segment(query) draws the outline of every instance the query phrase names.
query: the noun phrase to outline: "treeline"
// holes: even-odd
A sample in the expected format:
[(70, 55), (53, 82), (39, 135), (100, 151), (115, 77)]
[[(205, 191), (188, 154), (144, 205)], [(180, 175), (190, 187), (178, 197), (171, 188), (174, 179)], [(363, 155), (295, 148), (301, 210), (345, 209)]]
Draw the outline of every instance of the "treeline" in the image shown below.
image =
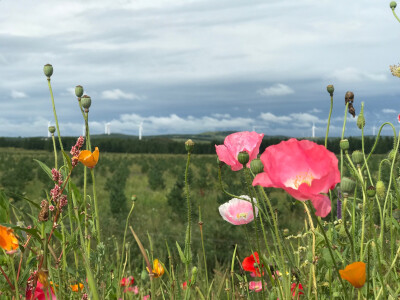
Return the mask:
[[(91, 136), (91, 143), (99, 148), (103, 152), (126, 153), (143, 153), (166, 154), (181, 154), (185, 153), (185, 148), (182, 141), (178, 141), (163, 137), (147, 138), (140, 140), (130, 137), (115, 137)], [(53, 146), (52, 139), (40, 137), (24, 138), (16, 138), (2, 137), (0, 140), (0, 147), (10, 147), (21, 148), (31, 150), (42, 150), (53, 151)], [(196, 135), (192, 139), (196, 144), (194, 152), (198, 154), (215, 154), (215, 145), (222, 144), (223, 140), (200, 141), (196, 142)], [(379, 140), (375, 148), (374, 153), (379, 154), (384, 154), (393, 149), (393, 137), (383, 136)], [(265, 137), (260, 148), (260, 154), (267, 147), (288, 139), (284, 137)], [(340, 145), (339, 147), (340, 138), (328, 138), (328, 149), (336, 154), (340, 153)], [(362, 142), (360, 137), (349, 137), (350, 148), (350, 152), (354, 150), (361, 150), (362, 146)], [(377, 138), (368, 136), (364, 138), (364, 146), (366, 153), (370, 152)], [(63, 137), (63, 147), (68, 153), (72, 145), (76, 143), (76, 137)], [(324, 138), (317, 138), (312, 139), (319, 144), (324, 144)], [(58, 139), (56, 139), (57, 146), (58, 148)]]

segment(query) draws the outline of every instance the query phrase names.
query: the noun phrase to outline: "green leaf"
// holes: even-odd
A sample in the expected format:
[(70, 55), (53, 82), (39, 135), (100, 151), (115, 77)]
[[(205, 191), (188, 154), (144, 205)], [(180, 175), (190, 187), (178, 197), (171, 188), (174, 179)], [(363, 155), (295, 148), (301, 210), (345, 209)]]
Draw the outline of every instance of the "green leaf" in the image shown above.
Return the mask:
[(9, 202), (5, 194), (1, 189), (0, 192), (0, 222), (5, 223), (9, 221)]
[(187, 260), (180, 246), (176, 240), (176, 244), (179, 254), (179, 255), (181, 259), (182, 263), (186, 264), (187, 262)]
[(39, 165), (45, 172), (47, 174), (51, 180), (53, 179), (52, 175), (51, 170), (47, 165), (40, 161), (36, 159), (32, 159), (35, 161), (39, 164)]

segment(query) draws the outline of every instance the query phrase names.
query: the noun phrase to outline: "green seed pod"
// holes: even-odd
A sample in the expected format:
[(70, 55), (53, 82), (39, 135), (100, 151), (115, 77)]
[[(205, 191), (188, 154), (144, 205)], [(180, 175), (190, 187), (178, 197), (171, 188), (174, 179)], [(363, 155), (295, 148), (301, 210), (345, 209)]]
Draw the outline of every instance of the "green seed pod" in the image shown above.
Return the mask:
[(141, 273), (141, 280), (143, 281), (147, 280), (149, 276), (148, 273), (148, 271), (147, 273), (144, 269)]
[(376, 184), (376, 193), (380, 199), (383, 199), (385, 195), (386, 191), (385, 190), (385, 185), (383, 181), (379, 180)]
[(361, 164), (363, 161), (363, 155), (361, 151), (357, 150), (353, 151), (352, 155), (352, 159), (355, 164)]
[(91, 104), (91, 98), (89, 96), (85, 95), (81, 97), (81, 103), (83, 108), (88, 109), (90, 108)]
[(376, 193), (376, 191), (375, 187), (371, 186), (369, 186), (366, 191), (367, 196), (370, 198), (371, 198), (375, 197)]
[(55, 126), (50, 126), (49, 125), (48, 130), (51, 134), (55, 134), (54, 133), (56, 129)]
[(354, 192), (355, 185), (356, 185), (355, 181), (350, 178), (347, 177), (343, 177), (340, 184), (341, 190), (344, 193), (350, 194)]
[(247, 151), (243, 151), (239, 152), (239, 153), (237, 158), (239, 162), (243, 165), (246, 165), (249, 161), (249, 155)]
[(51, 64), (46, 64), (43, 69), (45, 75), (49, 80), (52, 75), (53, 73), (53, 68)]
[(327, 88), (327, 90), (331, 97), (332, 95), (333, 97), (334, 90), (334, 86), (332, 85), (328, 85)]
[(390, 8), (393, 10), (396, 8), (397, 4), (395, 1), (391, 1), (390, 4)]
[(340, 141), (340, 149), (344, 150), (344, 151), (349, 149), (349, 141), (346, 139), (344, 139)]
[(255, 159), (250, 162), (250, 167), (251, 171), (255, 174), (259, 174), (259, 173), (263, 172), (264, 168), (264, 166), (261, 160), (259, 159)]
[(82, 96), (84, 92), (84, 90), (82, 86), (79, 85), (75, 87), (75, 94), (78, 98), (82, 97)]
[(190, 139), (186, 141), (185, 144), (185, 148), (188, 153), (191, 153), (194, 147), (195, 143)]
[(357, 121), (357, 126), (360, 130), (361, 129), (365, 127), (365, 119), (363, 114), (361, 112), (358, 116)]

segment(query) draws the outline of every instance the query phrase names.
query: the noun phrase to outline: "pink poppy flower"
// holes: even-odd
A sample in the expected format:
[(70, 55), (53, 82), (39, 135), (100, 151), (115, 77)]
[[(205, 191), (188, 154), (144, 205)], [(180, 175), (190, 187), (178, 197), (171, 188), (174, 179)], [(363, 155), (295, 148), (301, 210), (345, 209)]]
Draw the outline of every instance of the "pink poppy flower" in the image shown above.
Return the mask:
[(398, 121), (400, 124), (400, 113), (398, 116)]
[[(37, 280), (37, 285), (34, 294), (33, 299), (36, 300), (57, 300), (53, 290), (53, 287), (50, 286), (47, 288), (44, 287), (43, 284), (38, 281)], [(33, 288), (29, 283), (26, 289), (26, 299), (31, 299)], [(28, 282), (33, 278), (29, 277)]]
[[(223, 219), (234, 225), (240, 225), (247, 224), (254, 220), (253, 210), (251, 201), (250, 203), (250, 197), (246, 195), (239, 196), (249, 200), (249, 201), (244, 200), (236, 198), (234, 198), (227, 202), (223, 204), (219, 207), (219, 212)], [(256, 218), (258, 214), (258, 209), (259, 208), (255, 207)], [(253, 201), (256, 202), (256, 198), (253, 198)]]
[(144, 295), (142, 300), (146, 300), (150, 299), (150, 295), (145, 295), (145, 297)]
[(253, 181), (253, 185), (260, 185), (266, 187), (282, 188), (296, 199), (301, 201), (310, 200), (315, 208), (317, 216), (326, 217), (331, 210), (331, 202), (329, 197), (320, 193), (325, 193), (334, 188), (336, 184), (340, 182), (340, 173), (338, 169), (338, 161), (335, 155), (323, 146), (307, 140), (299, 141), (295, 139), (291, 139), (269, 147), (265, 151), (260, 158), (264, 166), (264, 172), (257, 174)]
[(133, 286), (135, 287), (128, 287), (124, 289), (124, 293), (133, 293), (137, 295), (139, 293), (139, 289), (138, 286)]
[(262, 289), (262, 281), (250, 281), (249, 284), (249, 290), (251, 290), (255, 292), (260, 292)]
[(244, 132), (237, 132), (227, 136), (224, 141), (224, 145), (215, 145), (217, 154), (220, 161), (222, 161), (231, 167), (232, 171), (237, 171), (243, 168), (242, 164), (238, 161), (237, 157), (240, 152), (244, 151), (248, 152), (250, 159), (247, 165), (249, 168), (251, 160), (256, 159), (259, 152), (259, 148), (261, 144), (264, 134), (259, 134), (255, 132), (250, 132), (246, 131)]

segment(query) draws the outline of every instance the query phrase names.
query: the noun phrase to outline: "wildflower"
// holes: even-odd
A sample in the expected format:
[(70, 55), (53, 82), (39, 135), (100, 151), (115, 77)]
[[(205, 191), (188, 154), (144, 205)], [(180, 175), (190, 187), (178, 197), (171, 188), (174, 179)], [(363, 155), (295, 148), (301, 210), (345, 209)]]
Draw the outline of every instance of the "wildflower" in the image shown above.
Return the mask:
[(251, 290), (255, 292), (260, 292), (262, 289), (262, 281), (250, 281), (249, 284), (249, 290)]
[[(51, 286), (47, 288), (38, 280), (36, 286), (33, 297), (33, 299), (38, 300), (57, 300), (57, 299), (54, 293), (53, 287), (51, 287)], [(32, 292), (34, 288), (33, 284), (33, 280), (31, 276), (28, 280), (28, 282), (25, 295), (26, 299), (31, 299), (32, 296)]]
[[(186, 290), (188, 286), (188, 282), (186, 281), (182, 283), (182, 289), (185, 290)], [(189, 280), (189, 284), (191, 281), (192, 280)]]
[(145, 297), (144, 295), (142, 300), (146, 300), (150, 299), (150, 295), (145, 295)]
[(331, 203), (329, 197), (320, 193), (328, 193), (340, 180), (340, 173), (338, 169), (338, 161), (335, 155), (323, 146), (307, 140), (299, 141), (293, 138), (267, 148), (260, 158), (264, 165), (264, 172), (258, 174), (253, 181), (253, 185), (260, 185), (266, 187), (282, 188), (296, 199), (301, 201), (310, 200), (315, 208), (317, 216), (326, 217), (331, 210)]
[(252, 272), (251, 275), (254, 276), (261, 277), (260, 269), (261, 268), (263, 267), (262, 264), (260, 268), (258, 266), (260, 263), (258, 252), (254, 252), (253, 254), (245, 258), (242, 263), (242, 266), (245, 271)]
[(231, 167), (232, 171), (236, 171), (242, 169), (243, 165), (237, 159), (239, 152), (246, 151), (249, 155), (249, 161), (247, 164), (248, 168), (252, 160), (256, 158), (259, 152), (259, 148), (263, 138), (264, 134), (259, 134), (255, 132), (250, 132), (247, 131), (243, 132), (237, 132), (227, 136), (224, 141), (224, 145), (216, 145), (216, 150), (219, 160), (224, 162)]
[(77, 283), (79, 284), (71, 285), (70, 286), (73, 292), (78, 292), (83, 290), (84, 286), (82, 283)]
[(393, 76), (400, 77), (400, 65), (390, 65), (389, 67), (391, 72)]
[(18, 241), (15, 235), (14, 234), (12, 229), (4, 226), (0, 225), (0, 247), (7, 251), (14, 250), (16, 250), (18, 247)]
[(366, 264), (363, 262), (354, 262), (354, 263), (347, 265), (344, 270), (339, 270), (339, 271), (341, 278), (346, 280), (356, 288), (360, 288), (365, 284), (366, 278)]
[(134, 277), (132, 276), (128, 276), (130, 277), (125, 277), (121, 279), (120, 284), (120, 286), (129, 286), (134, 284)]
[(99, 150), (97, 146), (93, 152), (93, 153), (88, 150), (84, 150), (79, 153), (78, 160), (87, 167), (89, 168), (93, 168), (97, 163), (99, 158)]
[[(153, 274), (155, 279), (156, 278), (161, 277), (164, 273), (164, 269), (162, 265), (157, 258), (153, 262), (153, 270), (151, 271)], [(147, 268), (146, 268), (149, 273), (150, 273), (150, 270)]]
[[(251, 201), (250, 203), (250, 197), (246, 195), (239, 196), (249, 200), (249, 201), (244, 200), (236, 198), (234, 198), (220, 206), (219, 207), (219, 212), (223, 219), (230, 223), (234, 225), (238, 225), (247, 224), (254, 220), (253, 210)], [(258, 213), (258, 209), (259, 208), (255, 207), (255, 213), (257, 218)], [(253, 201), (256, 202), (255, 198), (253, 198)]]
[(124, 293), (130, 292), (135, 294), (136, 296), (139, 292), (139, 290), (138, 286), (133, 286), (135, 287), (128, 287), (124, 289)]
[(303, 287), (301, 283), (297, 284), (296, 283), (292, 283), (291, 288), (292, 297), (295, 297), (297, 293), (299, 299), (299, 296), (305, 294), (301, 291), (303, 291)]

